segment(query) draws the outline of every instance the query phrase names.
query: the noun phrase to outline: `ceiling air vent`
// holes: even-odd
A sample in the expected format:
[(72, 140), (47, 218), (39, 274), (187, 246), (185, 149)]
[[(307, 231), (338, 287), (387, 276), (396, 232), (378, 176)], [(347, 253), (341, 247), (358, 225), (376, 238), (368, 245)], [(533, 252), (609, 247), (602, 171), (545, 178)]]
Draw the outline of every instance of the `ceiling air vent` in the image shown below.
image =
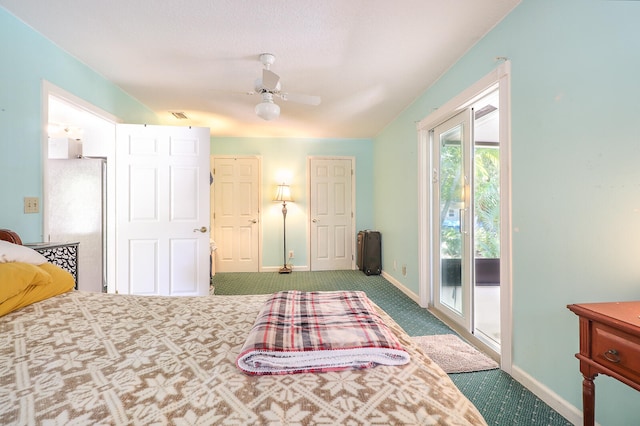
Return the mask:
[(188, 118), (184, 112), (170, 112), (175, 118), (180, 120), (184, 120), (188, 119)]

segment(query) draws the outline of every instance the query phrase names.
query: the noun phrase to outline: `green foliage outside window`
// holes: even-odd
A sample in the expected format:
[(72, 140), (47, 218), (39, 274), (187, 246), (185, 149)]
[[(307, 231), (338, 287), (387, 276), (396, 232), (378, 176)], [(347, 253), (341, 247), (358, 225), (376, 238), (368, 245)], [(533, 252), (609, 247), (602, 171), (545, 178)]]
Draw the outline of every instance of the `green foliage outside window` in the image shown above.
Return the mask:
[(475, 212), (475, 257), (488, 258), (500, 258), (500, 202), (499, 149), (494, 147), (476, 147), (475, 154), (475, 188), (474, 192)]
[[(474, 163), (474, 208), (475, 258), (500, 258), (500, 203), (499, 170), (499, 147), (491, 147), (477, 146), (475, 150)], [(462, 188), (460, 162), (461, 150), (459, 144), (451, 144), (447, 143), (442, 149), (440, 161), (441, 167), (440, 185), (441, 249), (441, 256), (449, 258), (461, 258), (461, 244), (462, 240), (459, 229), (459, 218), (456, 210), (462, 205)], [(449, 212), (456, 213), (452, 222)]]

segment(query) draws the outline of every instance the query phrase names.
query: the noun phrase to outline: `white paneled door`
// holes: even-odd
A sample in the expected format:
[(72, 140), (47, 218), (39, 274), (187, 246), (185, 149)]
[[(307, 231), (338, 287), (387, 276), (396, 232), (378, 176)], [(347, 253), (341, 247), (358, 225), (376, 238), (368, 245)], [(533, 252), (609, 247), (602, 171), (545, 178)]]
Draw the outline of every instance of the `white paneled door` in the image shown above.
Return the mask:
[(116, 277), (116, 292), (121, 293), (147, 295), (208, 295), (210, 279), (209, 260), (210, 249), (209, 238), (209, 224), (210, 198), (209, 187), (210, 137), (208, 128), (136, 125), (123, 124), (116, 127)]
[(260, 242), (259, 205), (259, 189), (260, 163), (257, 157), (214, 157), (214, 173), (213, 194), (214, 226), (213, 235), (217, 248), (215, 252), (216, 272), (259, 272), (259, 246)]
[(343, 270), (352, 269), (354, 261), (353, 256), (355, 236), (353, 230), (352, 172), (353, 168), (353, 159), (337, 158), (310, 158), (309, 162), (310, 180), (310, 262), (312, 271), (331, 270)]

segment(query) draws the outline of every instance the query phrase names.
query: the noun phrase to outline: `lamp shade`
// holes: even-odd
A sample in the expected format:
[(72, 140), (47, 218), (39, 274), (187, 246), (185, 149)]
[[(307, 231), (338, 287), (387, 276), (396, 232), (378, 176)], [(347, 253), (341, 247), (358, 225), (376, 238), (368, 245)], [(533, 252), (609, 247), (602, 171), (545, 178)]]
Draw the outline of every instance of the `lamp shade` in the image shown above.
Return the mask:
[(255, 113), (261, 118), (268, 121), (278, 118), (280, 114), (280, 107), (272, 101), (264, 101), (255, 106)]
[(278, 185), (278, 186), (276, 195), (273, 201), (286, 202), (293, 201), (291, 197), (290, 189), (289, 185), (287, 185), (283, 183), (284, 184)]

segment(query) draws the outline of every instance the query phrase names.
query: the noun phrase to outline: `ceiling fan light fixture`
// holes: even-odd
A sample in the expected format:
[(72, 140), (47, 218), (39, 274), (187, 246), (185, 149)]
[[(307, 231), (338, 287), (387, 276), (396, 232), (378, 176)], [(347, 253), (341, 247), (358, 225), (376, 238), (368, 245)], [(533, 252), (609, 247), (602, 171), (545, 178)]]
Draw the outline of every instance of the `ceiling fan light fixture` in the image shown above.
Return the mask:
[(257, 115), (261, 118), (265, 120), (270, 121), (279, 117), (280, 113), (280, 107), (276, 104), (272, 102), (263, 102), (255, 106), (255, 111)]
[(261, 118), (268, 121), (278, 118), (280, 114), (280, 107), (273, 102), (273, 96), (269, 93), (263, 93), (263, 101), (255, 107), (255, 113)]

